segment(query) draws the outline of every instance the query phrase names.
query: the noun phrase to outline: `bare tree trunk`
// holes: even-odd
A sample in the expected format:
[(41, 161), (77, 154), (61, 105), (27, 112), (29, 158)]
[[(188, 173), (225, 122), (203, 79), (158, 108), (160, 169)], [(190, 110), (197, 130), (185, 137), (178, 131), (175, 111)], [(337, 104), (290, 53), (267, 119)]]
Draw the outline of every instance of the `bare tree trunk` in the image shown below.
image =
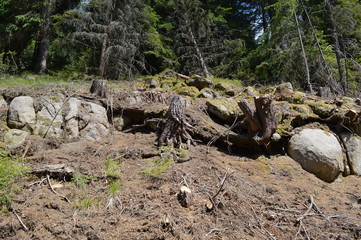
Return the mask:
[(107, 58), (108, 40), (108, 35), (109, 34), (105, 33), (105, 36), (102, 43), (101, 54), (99, 66), (99, 75), (102, 77), (106, 76), (105, 75), (107, 62)]
[[(208, 78), (210, 76), (209, 73), (208, 69), (202, 54), (199, 47), (196, 39), (194, 35), (191, 27), (188, 22), (188, 18), (187, 20), (186, 18), (186, 25), (188, 26), (188, 30), (191, 38), (191, 40), (195, 49), (196, 53), (201, 65), (202, 70), (204, 77)], [(187, 16), (185, 17), (187, 18)]]
[(296, 25), (298, 30), (298, 34), (301, 46), (302, 51), (302, 55), (303, 57), (306, 70), (307, 80), (307, 84), (310, 92), (313, 93), (313, 90), (310, 78), (310, 74), (308, 62), (307, 58), (306, 53), (303, 42), (301, 29), (299, 23), (297, 16), (296, 11), (294, 12), (294, 16), (296, 23)]
[(46, 5), (45, 15), (43, 24), (41, 30), (40, 35), (35, 47), (33, 59), (34, 65), (34, 69), (35, 73), (39, 74), (43, 74), (47, 72), (48, 66), (49, 49), (50, 39), (50, 31), (52, 23), (51, 15), (53, 14), (55, 8), (55, 4), (54, 0), (50, 0), (45, 3)]
[(324, 55), (321, 47), (320, 42), (316, 34), (316, 32), (311, 20), (311, 19), (306, 8), (305, 7), (302, 0), (300, 1), (303, 9), (306, 15), (312, 30), (312, 33), (316, 41), (316, 44), (320, 54), (321, 58), (321, 63), (326, 71), (327, 77), (329, 81), (327, 82), (328, 86), (333, 89), (334, 92), (339, 92), (339, 90), (336, 85), (337, 85), (337, 83), (334, 78), (330, 69), (327, 63), (326, 59)]
[(332, 36), (334, 40), (334, 45), (336, 58), (338, 65), (338, 69), (340, 81), (343, 90), (343, 94), (346, 94), (347, 90), (347, 80), (345, 75), (345, 71), (343, 61), (343, 55), (341, 49), (339, 38), (337, 31), (336, 23), (333, 16), (332, 10), (332, 6), (329, 0), (325, 0), (326, 5), (328, 13), (330, 18), (332, 30)]

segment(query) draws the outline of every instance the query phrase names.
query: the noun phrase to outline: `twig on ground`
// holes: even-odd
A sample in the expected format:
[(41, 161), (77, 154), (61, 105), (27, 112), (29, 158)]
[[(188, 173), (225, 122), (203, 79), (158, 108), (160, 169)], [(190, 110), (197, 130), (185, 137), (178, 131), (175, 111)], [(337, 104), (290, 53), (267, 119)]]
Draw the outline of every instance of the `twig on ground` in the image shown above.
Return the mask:
[(28, 187), (30, 187), (37, 184), (39, 187), (46, 179), (47, 181), (47, 178), (43, 178), (42, 180), (29, 184)]
[(28, 227), (24, 224), (20, 217), (16, 212), (15, 209), (12, 209), (13, 214), (15, 215), (22, 227), (25, 231), (29, 231)]
[(299, 222), (305, 218), (307, 216), (309, 216), (309, 212), (314, 208), (315, 208), (316, 212), (321, 216), (325, 218), (329, 221), (329, 220), (321, 211), (316, 204), (312, 195), (310, 195), (310, 204), (306, 212), (301, 216), (297, 218), (297, 222)]
[(62, 195), (55, 191), (53, 187), (52, 186), (49, 175), (47, 175), (47, 181), (52, 192), (60, 197), (69, 203), (71, 203), (69, 199), (65, 196)]

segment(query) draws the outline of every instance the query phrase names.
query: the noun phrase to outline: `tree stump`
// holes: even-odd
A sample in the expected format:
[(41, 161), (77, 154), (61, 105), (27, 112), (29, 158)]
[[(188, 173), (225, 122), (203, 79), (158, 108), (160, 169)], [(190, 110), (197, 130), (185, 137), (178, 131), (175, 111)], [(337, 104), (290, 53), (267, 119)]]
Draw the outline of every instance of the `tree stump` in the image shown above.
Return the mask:
[(107, 81), (105, 80), (93, 80), (92, 85), (90, 89), (90, 93), (93, 93), (102, 98), (105, 98), (107, 95)]
[(177, 195), (177, 199), (179, 203), (180, 203), (182, 207), (188, 208), (192, 203), (192, 194), (191, 190), (187, 187), (186, 186), (182, 186), (180, 189), (180, 190)]
[(175, 145), (181, 147), (182, 141), (186, 141), (188, 146), (193, 141), (191, 135), (187, 132), (193, 128), (191, 125), (186, 122), (185, 117), (186, 100), (179, 96), (175, 96), (172, 100), (170, 104), (168, 112), (168, 116), (161, 134), (158, 139), (158, 145), (159, 147), (164, 144), (168, 144)]
[(250, 131), (254, 133), (262, 132), (260, 138), (258, 135), (255, 140), (259, 143), (267, 147), (271, 140), (272, 135), (277, 129), (277, 125), (278, 121), (277, 119), (273, 101), (271, 95), (263, 95), (265, 96), (256, 97), (254, 98), (255, 106), (255, 110), (251, 108), (251, 107), (247, 100), (240, 101), (238, 104), (241, 109), (244, 113), (247, 120), (250, 124)]

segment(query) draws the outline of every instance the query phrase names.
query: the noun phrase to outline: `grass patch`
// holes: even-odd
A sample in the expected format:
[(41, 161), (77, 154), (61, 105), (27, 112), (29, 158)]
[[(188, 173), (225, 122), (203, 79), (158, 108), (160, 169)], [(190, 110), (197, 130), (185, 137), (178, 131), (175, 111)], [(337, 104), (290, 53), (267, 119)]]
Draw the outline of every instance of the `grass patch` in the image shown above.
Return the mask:
[(228, 83), (233, 85), (237, 87), (243, 87), (243, 84), (241, 80), (234, 79), (220, 78), (215, 77), (211, 78), (211, 80), (214, 85), (217, 85), (219, 83)]
[(25, 160), (15, 156), (11, 156), (9, 152), (4, 150), (0, 150), (0, 206), (1, 210), (6, 210), (11, 204), (11, 199), (14, 193), (19, 190), (18, 186), (16, 185), (16, 181), (25, 175), (25, 171), (27, 170), (27, 166), (25, 164)]
[(163, 173), (167, 171), (170, 166), (174, 164), (174, 157), (177, 156), (177, 150), (172, 147), (168, 146), (161, 146), (159, 150), (161, 156), (162, 157), (153, 159), (155, 158), (148, 159), (148, 162), (153, 165), (147, 167), (141, 171), (144, 174), (153, 178), (157, 178)]

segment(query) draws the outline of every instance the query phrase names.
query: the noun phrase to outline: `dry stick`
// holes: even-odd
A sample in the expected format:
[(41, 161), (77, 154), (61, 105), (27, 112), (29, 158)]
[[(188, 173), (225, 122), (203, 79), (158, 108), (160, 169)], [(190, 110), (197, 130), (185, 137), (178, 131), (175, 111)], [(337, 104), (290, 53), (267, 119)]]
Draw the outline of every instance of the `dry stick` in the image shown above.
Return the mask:
[(298, 223), (299, 222), (305, 218), (305, 217), (309, 215), (309, 212), (313, 209), (311, 208), (315, 207), (317, 213), (328, 220), (328, 219), (320, 210), (314, 201), (314, 199), (312, 195), (310, 195), (310, 204), (306, 212), (301, 216), (297, 218)]
[(15, 215), (22, 227), (25, 231), (29, 231), (29, 230), (25, 224), (23, 222), (20, 217), (16, 212), (14, 209), (12, 211), (14, 215)]
[(65, 196), (62, 195), (55, 191), (51, 184), (51, 182), (48, 174), (47, 176), (47, 181), (52, 192), (57, 195), (63, 199), (64, 199), (69, 203), (71, 203), (69, 199)]

